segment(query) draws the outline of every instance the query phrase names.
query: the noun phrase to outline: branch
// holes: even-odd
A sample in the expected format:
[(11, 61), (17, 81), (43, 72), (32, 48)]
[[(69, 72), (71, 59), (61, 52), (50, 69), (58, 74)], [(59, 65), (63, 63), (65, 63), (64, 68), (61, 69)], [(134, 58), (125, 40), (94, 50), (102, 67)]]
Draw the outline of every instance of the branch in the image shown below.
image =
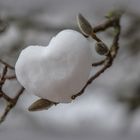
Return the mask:
[(6, 106), (1, 116), (0, 117), (0, 123), (2, 123), (6, 118), (10, 111), (13, 109), (17, 102), (19, 98), (22, 94), (24, 92), (24, 88), (22, 86), (21, 89), (15, 94), (17, 95), (13, 98), (9, 97), (3, 90), (2, 88), (5, 83), (6, 80), (9, 80), (16, 79), (16, 76), (15, 75), (9, 76), (6, 75), (8, 71), (8, 68), (14, 70), (14, 67), (13, 67), (2, 60), (0, 58), (0, 63), (4, 65), (1, 76), (0, 77), (0, 98), (3, 98), (6, 102)]
[(105, 64), (103, 63), (105, 63), (105, 59), (103, 60), (102, 60), (98, 62), (95, 62), (91, 65), (95, 67)]
[(1, 63), (6, 66), (10, 69), (14, 70), (14, 67), (9, 64), (5, 62), (1, 59), (0, 58), (0, 63)]
[(86, 84), (80, 92), (75, 95), (74, 95), (70, 98), (74, 99), (84, 93), (85, 90), (88, 86), (89, 85), (97, 78), (106, 70), (110, 67), (111, 67), (114, 60), (118, 52), (119, 46), (119, 41), (118, 43), (119, 39), (121, 30), (120, 21), (121, 15), (119, 14), (120, 15), (116, 14), (118, 15), (115, 14), (115, 16), (108, 19), (108, 20), (101, 24), (93, 28), (93, 31), (96, 32), (102, 31), (108, 29), (109, 27), (113, 27), (116, 34), (115, 35), (111, 46), (108, 54), (106, 57), (106, 59), (99, 62), (93, 63), (92, 66), (97, 66), (105, 64), (104, 65), (95, 75), (94, 75), (88, 80)]
[[(93, 63), (92, 66), (98, 66), (103, 65), (103, 66), (95, 75), (91, 76), (91, 77), (87, 82), (80, 92), (75, 95), (74, 94), (71, 98), (74, 100), (77, 97), (83, 94), (85, 90), (88, 86), (89, 85), (104, 72), (110, 67), (111, 67), (116, 56), (118, 52), (119, 46), (119, 42), (118, 44), (121, 29), (120, 24), (120, 20), (121, 14), (119, 13), (115, 13), (110, 17), (108, 17), (108, 20), (101, 24), (96, 26), (97, 27), (92, 28), (89, 22), (81, 15), (80, 14), (78, 18), (78, 22), (81, 32), (84, 33), (82, 34), (87, 36), (85, 37), (91, 37), (96, 41), (99, 43), (106, 44), (94, 33), (96, 32), (103, 31), (111, 27), (115, 28), (114, 29), (115, 35), (111, 46), (109, 50), (108, 47), (106, 47), (108, 50), (106, 51), (108, 52), (103, 54), (107, 57), (105, 59), (98, 62)], [(60, 103), (55, 103), (47, 100), (45, 99), (40, 99), (35, 102), (29, 107), (29, 111), (35, 111), (47, 109), (53, 105), (56, 105)]]

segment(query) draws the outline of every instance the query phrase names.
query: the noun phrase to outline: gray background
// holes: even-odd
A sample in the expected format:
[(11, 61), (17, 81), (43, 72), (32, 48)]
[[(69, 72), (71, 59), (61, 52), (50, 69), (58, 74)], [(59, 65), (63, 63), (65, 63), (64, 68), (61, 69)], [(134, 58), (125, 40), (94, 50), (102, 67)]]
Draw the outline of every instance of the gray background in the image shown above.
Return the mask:
[[(127, 111), (127, 106), (119, 103), (115, 100), (116, 94), (132, 92), (134, 89), (134, 85), (139, 84), (140, 72), (140, 55), (135, 56), (131, 56), (127, 50), (126, 52), (127, 47), (122, 47), (119, 52), (119, 54), (112, 67), (107, 71), (92, 84), (88, 88), (85, 93), (70, 104), (61, 104), (46, 111), (32, 113), (28, 112), (27, 108), (37, 97), (29, 95), (25, 93), (19, 101), (17, 105), (8, 116), (5, 122), (0, 127), (0, 140), (56, 140), (54, 139), (61, 140), (112, 140), (140, 140), (140, 122), (139, 120), (140, 116), (140, 112), (139, 110), (131, 116)], [(126, 13), (132, 11), (138, 15), (140, 14), (140, 1), (138, 0), (88, 0), (0, 0), (0, 14), (2, 17), (10, 19), (10, 26), (4, 33), (0, 35), (0, 54), (3, 59), (14, 65), (21, 49), (28, 45), (34, 44), (43, 45), (47, 45), (52, 37), (60, 30), (67, 28), (77, 29), (76, 22), (76, 16), (80, 11), (94, 26), (104, 20), (104, 14), (113, 9), (122, 8), (126, 10)], [(5, 89), (11, 97), (13, 93), (18, 85), (15, 81), (12, 86), (7, 81)], [(129, 21), (130, 19), (124, 16), (122, 23), (123, 31), (125, 31), (129, 25)], [(27, 27), (21, 28), (21, 23), (31, 21)], [(110, 37), (99, 35), (108, 43), (110, 43)], [(126, 40), (121, 39), (120, 42), (121, 46), (127, 46)], [(95, 60), (99, 60), (101, 58), (93, 50)]]

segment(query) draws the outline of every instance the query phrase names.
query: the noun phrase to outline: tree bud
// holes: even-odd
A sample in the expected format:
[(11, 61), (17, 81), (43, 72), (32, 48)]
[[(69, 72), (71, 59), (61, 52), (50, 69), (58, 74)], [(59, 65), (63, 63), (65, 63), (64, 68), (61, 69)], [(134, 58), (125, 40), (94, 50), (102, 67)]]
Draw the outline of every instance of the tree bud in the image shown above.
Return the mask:
[(98, 54), (103, 55), (107, 55), (109, 51), (108, 47), (102, 42), (97, 42), (95, 45), (95, 49)]
[(81, 32), (86, 36), (89, 37), (92, 33), (92, 27), (88, 21), (80, 14), (79, 14), (77, 18), (78, 27), (79, 27)]
[(31, 104), (29, 108), (27, 109), (30, 111), (37, 111), (46, 110), (50, 108), (51, 106), (55, 104), (55, 103), (50, 101), (46, 99), (40, 99)]

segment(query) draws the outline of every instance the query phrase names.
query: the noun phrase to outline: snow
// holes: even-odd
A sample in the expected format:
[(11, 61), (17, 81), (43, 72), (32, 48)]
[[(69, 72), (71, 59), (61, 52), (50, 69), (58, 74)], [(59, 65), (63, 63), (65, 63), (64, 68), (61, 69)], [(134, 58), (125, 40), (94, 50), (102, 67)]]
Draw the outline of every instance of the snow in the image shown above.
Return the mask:
[(56, 102), (67, 103), (71, 102), (71, 96), (76, 94), (83, 88), (87, 81), (92, 67), (92, 56), (90, 48), (90, 44), (88, 40), (80, 33), (76, 31), (72, 30), (63, 30), (54, 37), (53, 37), (48, 46), (45, 47), (41, 46), (30, 46), (24, 49), (21, 53), (17, 61), (15, 66), (16, 74), (18, 81), (24, 86), (28, 93), (35, 94), (35, 95), (48, 100)]

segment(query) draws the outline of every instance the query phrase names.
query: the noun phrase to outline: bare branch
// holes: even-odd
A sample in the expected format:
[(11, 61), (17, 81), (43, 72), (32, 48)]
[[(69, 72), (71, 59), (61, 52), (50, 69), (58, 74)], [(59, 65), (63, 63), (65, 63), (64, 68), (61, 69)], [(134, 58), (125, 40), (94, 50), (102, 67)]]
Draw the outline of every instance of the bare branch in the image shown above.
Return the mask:
[(13, 67), (2, 60), (0, 58), (0, 64), (1, 62), (4, 66), (2, 72), (2, 74), (0, 76), (0, 98), (3, 98), (6, 102), (6, 106), (4, 110), (4, 111), (0, 117), (0, 123), (2, 123), (6, 118), (10, 111), (13, 109), (22, 93), (23, 93), (24, 89), (22, 86), (20, 90), (19, 90), (14, 98), (9, 97), (3, 90), (2, 88), (6, 80), (9, 80), (16, 79), (16, 76), (15, 75), (9, 76), (6, 75), (8, 70), (8, 68), (14, 70), (14, 67)]
[(9, 76), (5, 76), (5, 79), (9, 80), (16, 79), (16, 75), (13, 75)]
[(115, 29), (115, 33), (116, 33), (113, 40), (112, 45), (109, 52), (106, 57), (106, 59), (96, 63), (93, 63), (92, 66), (96, 65), (94, 66), (96, 66), (105, 64), (104, 65), (95, 75), (94, 75), (88, 80), (86, 84), (80, 92), (75, 95), (74, 95), (70, 98), (74, 99), (84, 93), (85, 90), (89, 84), (90, 84), (98, 77), (106, 70), (111, 66), (112, 66), (112, 64), (118, 52), (119, 46), (119, 42), (118, 44), (121, 29), (120, 24), (120, 20), (121, 14), (120, 16), (116, 15), (118, 16), (115, 15), (113, 18), (109, 19), (102, 24), (95, 27), (94, 28), (93, 30), (96, 32), (104, 30), (110, 27), (113, 27)]
[(104, 64), (105, 63), (105, 59), (103, 60), (102, 60), (98, 62), (93, 63), (92, 66), (96, 67)]
[(4, 98), (5, 100), (6, 98), (7, 104), (5, 108), (3, 113), (0, 118), (0, 123), (2, 123), (6, 118), (9, 113), (15, 106), (19, 98), (22, 94), (24, 92), (24, 88), (22, 86), (21, 88), (13, 99), (7, 96), (6, 94), (2, 93), (2, 94)]
[(1, 59), (0, 58), (0, 63), (1, 63), (6, 66), (10, 69), (14, 70), (14, 67), (7, 63)]

